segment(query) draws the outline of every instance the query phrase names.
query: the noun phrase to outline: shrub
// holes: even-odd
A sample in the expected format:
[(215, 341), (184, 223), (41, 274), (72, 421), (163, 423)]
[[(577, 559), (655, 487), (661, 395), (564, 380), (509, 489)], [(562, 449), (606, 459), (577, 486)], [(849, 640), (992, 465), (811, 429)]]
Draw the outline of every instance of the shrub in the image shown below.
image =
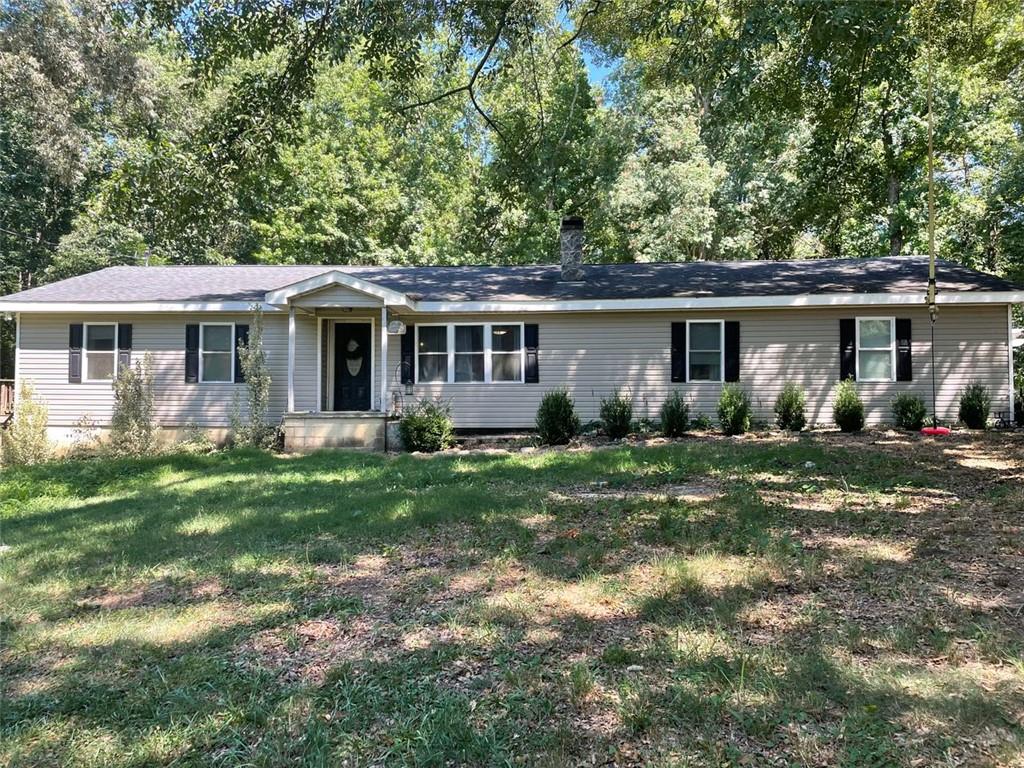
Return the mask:
[(682, 436), (689, 429), (689, 407), (678, 391), (673, 391), (663, 404), (660, 412), (661, 430), (665, 436), (674, 438)]
[(36, 399), (33, 386), (27, 381), (22, 381), (15, 402), (14, 416), (9, 426), (0, 436), (0, 456), (4, 465), (11, 466), (31, 465), (45, 461), (51, 455), (51, 448), (47, 434), (48, 410), (45, 402)]
[(978, 383), (972, 383), (967, 385), (961, 393), (959, 405), (959, 420), (970, 429), (984, 429), (987, 423), (991, 404), (990, 396), (985, 386)]
[(262, 309), (258, 307), (253, 311), (247, 343), (238, 345), (237, 352), (246, 387), (247, 420), (242, 419), (240, 406), (236, 397), (231, 416), (231, 429), (234, 444), (266, 449), (274, 447), (277, 429), (268, 423), (271, 378), (263, 345), (263, 322)]
[(84, 456), (94, 453), (100, 445), (100, 434), (98, 425), (89, 414), (84, 414), (73, 424), (69, 454), (78, 457)]
[(399, 423), (399, 432), (406, 451), (434, 452), (451, 447), (454, 443), (454, 430), (450, 415), (450, 408), (448, 404), (429, 400), (422, 400), (403, 415)]
[(836, 388), (833, 405), (833, 415), (835, 422), (843, 432), (855, 432), (863, 429), (865, 422), (865, 414), (863, 404), (856, 389), (856, 385), (852, 379), (846, 379), (838, 384)]
[(712, 421), (706, 414), (700, 413), (693, 418), (690, 426), (694, 429), (704, 431), (712, 429)]
[(580, 433), (581, 427), (580, 420), (574, 411), (574, 401), (565, 389), (557, 389), (545, 393), (539, 406), (536, 417), (536, 425), (541, 441), (546, 444), (553, 445), (567, 444)]
[(632, 401), (619, 392), (609, 398), (601, 400), (599, 413), (603, 429), (610, 439), (620, 439), (629, 434), (632, 420)]
[(901, 429), (917, 431), (923, 427), (927, 416), (927, 408), (922, 398), (906, 393), (900, 393), (893, 400), (891, 405), (894, 422), (897, 427)]
[(720, 426), (726, 435), (735, 435), (742, 434), (749, 430), (751, 421), (750, 411), (751, 409), (749, 397), (745, 391), (737, 385), (731, 384), (723, 387), (719, 400), (717, 411)]
[(216, 445), (210, 436), (208, 431), (199, 426), (196, 422), (190, 421), (184, 428), (182, 434), (181, 439), (177, 445), (178, 449), (186, 453), (195, 454), (205, 454), (213, 452), (216, 448)]
[(1020, 427), (1024, 427), (1024, 395), (1018, 392), (1015, 396), (1015, 405), (1014, 414), (1016, 426)]
[(153, 422), (153, 383), (151, 354), (147, 353), (142, 363), (137, 361), (135, 367), (119, 371), (113, 384), (114, 400), (111, 422), (110, 448), (115, 455), (145, 456), (152, 452), (155, 444), (155, 430)]
[(805, 393), (800, 386), (793, 382), (787, 382), (777, 397), (774, 406), (777, 426), (781, 429), (797, 432), (801, 431), (806, 425), (805, 409), (806, 399)]

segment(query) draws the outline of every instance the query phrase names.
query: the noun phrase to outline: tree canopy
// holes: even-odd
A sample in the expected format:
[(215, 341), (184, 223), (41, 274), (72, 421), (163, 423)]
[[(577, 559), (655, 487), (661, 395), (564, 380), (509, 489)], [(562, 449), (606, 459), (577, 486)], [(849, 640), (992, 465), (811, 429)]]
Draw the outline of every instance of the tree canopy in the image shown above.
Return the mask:
[(926, 244), (926, 85), (933, 82), (939, 255), (1015, 278), (1024, 275), (1024, 11), (1015, 0), (907, 0), (892, 3), (725, 0), (508, 0), (482, 4), (465, 0), (336, 0), (313, 4), (250, 0), (232, 4), (171, 0), (137, 4), (90, 0), (5, 0), (0, 9), (0, 287), (5, 292), (114, 263), (530, 263), (556, 260), (558, 219), (579, 214), (587, 221), (588, 259), (608, 261), (762, 258), (863, 257), (924, 251)]

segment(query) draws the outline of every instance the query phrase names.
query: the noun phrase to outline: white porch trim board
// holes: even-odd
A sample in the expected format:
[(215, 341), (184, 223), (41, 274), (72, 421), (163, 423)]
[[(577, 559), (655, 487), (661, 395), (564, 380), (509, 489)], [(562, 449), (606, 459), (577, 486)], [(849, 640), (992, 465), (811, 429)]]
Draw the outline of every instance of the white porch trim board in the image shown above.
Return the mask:
[(380, 395), (379, 410), (386, 415), (388, 411), (387, 393), (388, 389), (388, 351), (387, 306), (381, 308), (380, 333), (380, 347), (381, 351), (380, 356)]
[(289, 306), (288, 339), (288, 383), (287, 406), (288, 412), (295, 412), (295, 365), (296, 343), (296, 315), (294, 306)]
[(1012, 305), (1007, 305), (1007, 333), (1008, 355), (1008, 389), (1009, 411), (1009, 420), (1011, 424), (1015, 423), (1015, 404), (1014, 371), (1013, 318)]

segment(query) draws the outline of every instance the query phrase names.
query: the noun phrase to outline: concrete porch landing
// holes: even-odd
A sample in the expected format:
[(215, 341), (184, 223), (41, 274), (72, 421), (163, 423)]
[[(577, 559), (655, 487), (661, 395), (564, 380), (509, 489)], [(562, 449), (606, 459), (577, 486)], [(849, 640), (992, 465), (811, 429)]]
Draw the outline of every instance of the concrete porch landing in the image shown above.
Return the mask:
[(288, 413), (283, 417), (282, 426), (284, 433), (284, 449), (288, 452), (309, 452), (325, 448), (350, 448), (381, 451), (385, 451), (387, 415), (374, 411), (360, 412), (298, 413)]

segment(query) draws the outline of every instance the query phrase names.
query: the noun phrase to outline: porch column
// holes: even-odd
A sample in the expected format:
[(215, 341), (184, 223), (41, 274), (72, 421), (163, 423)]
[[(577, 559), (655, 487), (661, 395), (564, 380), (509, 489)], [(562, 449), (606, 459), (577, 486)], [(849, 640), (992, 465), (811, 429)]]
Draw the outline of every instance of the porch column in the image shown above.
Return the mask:
[(388, 409), (387, 399), (388, 387), (388, 344), (387, 321), (387, 306), (381, 308), (381, 368), (380, 411), (385, 414)]
[(288, 335), (288, 385), (287, 408), (289, 413), (295, 413), (295, 408), (294, 384), (295, 382), (295, 350), (296, 320), (295, 309), (293, 305), (289, 304)]

